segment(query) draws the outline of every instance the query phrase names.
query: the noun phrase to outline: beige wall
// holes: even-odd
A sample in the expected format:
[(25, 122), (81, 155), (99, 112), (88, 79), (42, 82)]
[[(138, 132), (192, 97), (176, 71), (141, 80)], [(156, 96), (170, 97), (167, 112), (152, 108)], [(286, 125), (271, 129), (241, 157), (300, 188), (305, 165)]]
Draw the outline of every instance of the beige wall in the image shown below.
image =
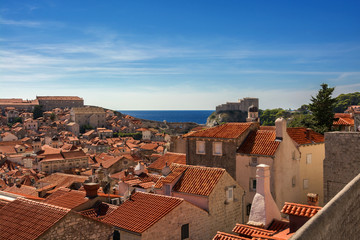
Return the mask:
[(181, 227), (185, 224), (189, 224), (189, 229), (190, 239), (211, 239), (212, 236), (208, 230), (207, 226), (208, 216), (207, 212), (185, 201), (182, 203), (172, 211), (156, 223), (149, 229), (142, 233), (142, 239), (181, 239)]
[[(236, 180), (239, 185), (244, 188), (245, 192), (244, 203), (244, 210), (246, 211), (246, 205), (251, 204), (256, 192), (250, 189), (250, 179), (256, 179), (256, 166), (251, 164), (252, 157), (256, 156), (243, 155), (237, 154), (236, 161)], [(273, 197), (274, 195), (274, 178), (271, 176), (274, 176), (273, 168), (274, 160), (272, 157), (257, 156), (257, 160), (258, 164), (265, 164), (270, 166), (270, 184)], [(247, 215), (245, 221), (247, 221)], [(246, 216), (246, 212), (244, 213)]]
[[(231, 232), (236, 223), (242, 222), (242, 195), (244, 191), (242, 187), (226, 172), (225, 172), (212, 192), (209, 197), (209, 226), (206, 227), (207, 231), (210, 235), (212, 237), (216, 235), (217, 231), (227, 232)], [(226, 187), (231, 187), (229, 186), (233, 186), (234, 193), (234, 197), (233, 201), (228, 202), (226, 194)], [(202, 238), (205, 239), (211, 239), (210, 237), (208, 238)]]
[[(310, 192), (319, 194), (319, 203), (322, 207), (324, 202), (323, 187), (323, 163), (325, 156), (325, 147), (324, 143), (320, 143), (322, 144), (303, 145), (299, 147), (301, 153), (300, 166), (300, 187), (299, 191), (301, 192), (300, 197), (298, 203), (302, 203), (307, 204), (307, 199), (306, 195)], [(304, 178), (308, 180), (308, 188), (304, 190), (303, 182)], [(311, 153), (311, 163), (307, 164), (307, 155)]]

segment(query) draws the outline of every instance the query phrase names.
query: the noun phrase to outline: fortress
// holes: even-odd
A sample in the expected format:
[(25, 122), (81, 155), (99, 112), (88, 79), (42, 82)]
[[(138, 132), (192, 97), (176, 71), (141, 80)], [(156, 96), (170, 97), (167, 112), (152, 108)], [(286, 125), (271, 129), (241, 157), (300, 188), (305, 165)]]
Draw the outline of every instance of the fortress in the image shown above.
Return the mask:
[(240, 111), (247, 112), (249, 107), (252, 105), (258, 109), (259, 107), (259, 99), (257, 98), (251, 98), (247, 97), (247, 98), (237, 100), (239, 101), (237, 102), (228, 102), (225, 104), (218, 105), (216, 108), (216, 112), (219, 113), (225, 111)]

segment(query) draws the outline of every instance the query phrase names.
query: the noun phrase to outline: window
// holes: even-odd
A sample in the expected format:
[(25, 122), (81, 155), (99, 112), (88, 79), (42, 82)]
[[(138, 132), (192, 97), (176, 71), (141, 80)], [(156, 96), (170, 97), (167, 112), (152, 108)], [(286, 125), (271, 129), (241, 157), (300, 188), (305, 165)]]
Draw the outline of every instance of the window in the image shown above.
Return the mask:
[(213, 145), (213, 155), (222, 155), (222, 142), (214, 142)]
[(252, 178), (250, 180), (250, 191), (256, 191), (256, 179)]
[(258, 161), (257, 157), (252, 157), (251, 159), (250, 166), (255, 167), (258, 165)]
[(312, 160), (312, 154), (310, 153), (311, 154), (307, 154), (306, 157), (306, 164), (311, 164)]
[(226, 191), (226, 194), (227, 202), (233, 201), (234, 196), (233, 195), (233, 187), (231, 186), (232, 187), (228, 187)]
[(250, 204), (247, 204), (246, 209), (246, 213), (248, 217), (250, 214), (252, 204), (248, 203)]
[(182, 224), (181, 231), (181, 240), (188, 239), (189, 237), (189, 224), (184, 224), (183, 226)]
[(205, 142), (203, 141), (196, 141), (196, 153), (199, 154), (205, 154)]
[(309, 180), (308, 179), (304, 179), (303, 182), (303, 189), (308, 189), (309, 185)]
[(292, 187), (295, 187), (296, 185), (296, 178), (294, 175), (292, 178)]

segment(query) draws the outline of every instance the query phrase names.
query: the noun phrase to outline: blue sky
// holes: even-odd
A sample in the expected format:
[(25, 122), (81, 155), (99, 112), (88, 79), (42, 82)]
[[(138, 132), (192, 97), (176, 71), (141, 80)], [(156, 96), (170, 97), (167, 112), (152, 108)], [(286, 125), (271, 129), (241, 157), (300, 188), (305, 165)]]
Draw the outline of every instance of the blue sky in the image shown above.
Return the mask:
[(85, 104), (97, 105), (114, 109), (133, 110), (168, 109), (215, 109), (216, 105), (246, 97), (259, 97), (261, 108), (297, 108), (309, 101), (311, 95), (315, 95), (323, 82), (336, 87), (335, 94), (360, 91), (360, 3), (356, 1), (119, 1), (5, 1), (0, 2), (0, 98), (20, 97), (26, 99), (34, 99), (36, 95), (77, 95), (85, 99)]

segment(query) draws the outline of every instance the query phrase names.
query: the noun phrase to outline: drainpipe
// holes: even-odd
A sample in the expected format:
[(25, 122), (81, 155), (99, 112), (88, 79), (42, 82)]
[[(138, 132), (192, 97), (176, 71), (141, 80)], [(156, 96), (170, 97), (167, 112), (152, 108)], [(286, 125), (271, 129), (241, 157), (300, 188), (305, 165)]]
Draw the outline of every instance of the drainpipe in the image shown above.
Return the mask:
[(246, 193), (245, 189), (242, 196), (242, 222), (244, 225), (244, 213), (245, 215), (244, 207), (244, 203), (245, 201), (244, 200)]

